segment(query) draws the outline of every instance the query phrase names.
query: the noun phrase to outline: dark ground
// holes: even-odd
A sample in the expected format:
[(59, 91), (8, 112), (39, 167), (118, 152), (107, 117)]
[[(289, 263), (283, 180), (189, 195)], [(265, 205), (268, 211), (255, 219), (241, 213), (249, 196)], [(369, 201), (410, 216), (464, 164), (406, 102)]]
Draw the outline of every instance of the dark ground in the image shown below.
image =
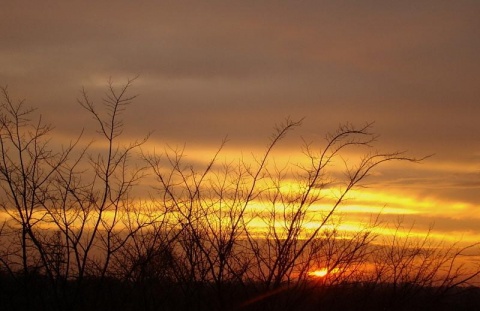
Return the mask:
[(307, 311), (320, 310), (342, 311), (355, 310), (404, 310), (441, 311), (445, 310), (468, 311), (480, 310), (480, 287), (438, 288), (427, 288), (414, 286), (410, 284), (398, 284), (394, 286), (390, 284), (356, 283), (322, 286), (311, 283), (305, 283), (300, 286), (286, 286), (273, 290), (264, 289), (258, 284), (225, 284), (220, 287), (205, 283), (187, 284), (164, 283), (156, 281), (135, 283), (111, 279), (104, 280), (94, 279), (85, 280), (81, 286), (74, 282), (60, 282), (53, 284), (40, 276), (20, 277), (14, 278), (2, 274), (0, 278), (0, 310), (104, 310), (199, 310), (303, 310)]

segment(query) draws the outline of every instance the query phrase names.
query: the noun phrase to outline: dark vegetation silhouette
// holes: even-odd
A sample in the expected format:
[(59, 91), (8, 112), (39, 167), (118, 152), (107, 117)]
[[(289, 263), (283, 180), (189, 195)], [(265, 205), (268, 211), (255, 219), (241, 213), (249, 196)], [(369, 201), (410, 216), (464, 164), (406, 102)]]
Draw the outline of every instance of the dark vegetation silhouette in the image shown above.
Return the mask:
[[(117, 88), (110, 82), (100, 105), (95, 104), (84, 89), (78, 104), (93, 117), (97, 127), (98, 140), (86, 143), (81, 134), (67, 143), (58, 142), (50, 126), (22, 101), (12, 100), (6, 87), (1, 88), (2, 94), (0, 121), (0, 208), (3, 221), (0, 225), (0, 309), (5, 310), (452, 310), (478, 310), (480, 306), (480, 290), (471, 283), (480, 272), (479, 268), (465, 265), (464, 256), (478, 250), (477, 245), (462, 247), (434, 241), (428, 233), (420, 239), (401, 221), (385, 225), (376, 214), (354, 233), (342, 231), (338, 210), (351, 190), (358, 188), (377, 166), (393, 161), (421, 162), (401, 152), (376, 152), (372, 146), (377, 138), (370, 123), (357, 127), (347, 123), (326, 136), (323, 144), (305, 143), (303, 149), (305, 160), (302, 165), (275, 164), (274, 149), (288, 133), (301, 125), (301, 121), (287, 119), (275, 128), (262, 154), (250, 161), (240, 158), (227, 163), (219, 160), (225, 140), (205, 167), (198, 168), (186, 162), (183, 149), (165, 148), (159, 153), (142, 148), (150, 136), (126, 143), (122, 136), (124, 128), (122, 114), (136, 97), (127, 94), (135, 79)], [(377, 229), (388, 226), (394, 233), (390, 236), (379, 235)], [(356, 159), (349, 157), (351, 150), (364, 152), (364, 156)], [(148, 195), (140, 194), (143, 183), (152, 185)], [(310, 272), (323, 268), (323, 276), (315, 276)], [(338, 163), (343, 163), (343, 174), (338, 174)], [(320, 202), (330, 208), (315, 210)]]

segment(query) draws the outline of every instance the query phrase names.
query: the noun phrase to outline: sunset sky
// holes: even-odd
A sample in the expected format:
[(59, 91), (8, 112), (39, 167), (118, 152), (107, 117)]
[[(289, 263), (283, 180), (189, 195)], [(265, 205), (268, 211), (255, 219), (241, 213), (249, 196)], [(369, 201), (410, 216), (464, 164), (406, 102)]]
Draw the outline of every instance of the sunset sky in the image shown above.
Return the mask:
[(8, 85), (12, 98), (26, 98), (28, 104), (38, 107), (45, 119), (55, 125), (55, 134), (67, 143), (85, 127), (87, 135), (93, 135), (93, 121), (76, 102), (83, 86), (96, 99), (102, 96), (110, 76), (115, 83), (123, 83), (129, 78), (139, 75), (131, 91), (140, 96), (125, 114), (127, 138), (139, 138), (153, 130), (148, 146), (185, 143), (188, 160), (202, 162), (207, 154), (211, 156), (227, 134), (230, 140), (225, 151), (227, 156), (261, 152), (274, 126), (289, 116), (294, 119), (305, 118), (303, 126), (281, 145), (277, 156), (289, 158), (291, 149), (298, 150), (302, 137), (321, 143), (325, 134), (345, 122), (361, 125), (367, 122), (375, 122), (374, 131), (381, 136), (375, 148), (384, 151), (406, 150), (413, 157), (433, 156), (418, 164), (391, 164), (377, 170), (366, 189), (354, 194), (350, 209), (356, 211), (369, 206), (384, 206), (387, 213), (404, 215), (423, 229), (434, 223), (435, 232), (472, 241), (480, 241), (480, 37), (480, 1), (474, 1), (128, 1), (46, 1), (3, 0), (0, 12), (0, 85)]

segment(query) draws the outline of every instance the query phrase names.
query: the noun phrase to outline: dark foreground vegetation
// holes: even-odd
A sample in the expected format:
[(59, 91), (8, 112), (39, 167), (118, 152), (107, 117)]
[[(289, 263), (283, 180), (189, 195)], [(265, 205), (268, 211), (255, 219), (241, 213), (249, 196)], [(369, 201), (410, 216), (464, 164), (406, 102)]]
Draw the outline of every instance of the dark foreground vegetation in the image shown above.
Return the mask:
[(27, 280), (15, 279), (2, 275), (0, 282), (0, 304), (3, 310), (126, 310), (244, 310), (323, 310), (339, 311), (352, 310), (413, 310), (432, 311), (455, 310), (463, 311), (480, 310), (480, 287), (455, 287), (447, 291), (439, 287), (426, 287), (409, 284), (399, 284), (395, 287), (391, 284), (359, 283), (343, 283), (335, 285), (319, 284), (313, 281), (292, 285), (284, 285), (274, 290), (265, 289), (259, 284), (226, 284), (223, 291), (225, 301), (220, 306), (215, 284), (194, 284), (187, 296), (183, 288), (185, 284), (163, 282), (159, 280), (137, 283), (113, 279), (100, 280), (96, 279), (86, 280), (82, 290), (78, 292), (77, 284), (70, 282), (65, 283), (61, 292), (53, 292), (48, 280), (39, 276)]
[[(118, 89), (110, 83), (101, 105), (96, 105), (84, 91), (79, 103), (95, 122), (97, 139), (92, 142), (81, 135), (68, 142), (60, 142), (50, 126), (22, 101), (12, 100), (7, 89), (2, 87), (0, 125), (0, 310), (453, 310), (475, 310), (479, 308), (479, 289), (472, 286), (480, 271), (466, 256), (478, 255), (478, 245), (451, 245), (431, 239), (429, 234), (418, 236), (400, 220), (394, 223), (380, 222), (381, 215), (375, 215), (355, 230), (343, 231), (339, 229), (348, 216), (337, 213), (349, 192), (360, 186), (373, 170), (386, 162), (397, 161), (417, 162), (421, 160), (396, 152), (379, 152), (372, 147), (377, 137), (371, 131), (371, 123), (358, 127), (348, 124), (327, 135), (323, 143), (304, 143), (302, 150), (304, 159), (298, 163), (277, 164), (274, 156), (275, 148), (287, 134), (302, 123), (288, 119), (276, 128), (263, 153), (248, 161), (243, 158), (225, 161), (219, 161), (224, 142), (208, 162), (195, 166), (186, 162), (183, 149), (146, 147), (147, 137), (129, 142), (124, 140), (122, 114), (135, 96), (128, 95), (132, 80)], [(382, 228), (390, 228), (391, 235), (379, 234)], [(357, 159), (350, 156), (360, 152), (365, 154)], [(323, 276), (315, 276), (314, 271), (324, 271)]]

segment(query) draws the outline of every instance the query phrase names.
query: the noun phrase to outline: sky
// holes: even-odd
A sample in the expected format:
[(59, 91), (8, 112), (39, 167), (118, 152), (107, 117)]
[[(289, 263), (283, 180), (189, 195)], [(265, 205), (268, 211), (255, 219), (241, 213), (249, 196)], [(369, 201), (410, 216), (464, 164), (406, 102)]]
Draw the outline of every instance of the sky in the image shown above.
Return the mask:
[(44, 119), (55, 125), (55, 135), (66, 140), (76, 136), (85, 127), (87, 135), (95, 123), (76, 103), (83, 86), (96, 100), (102, 96), (110, 79), (119, 84), (138, 75), (131, 92), (140, 95), (124, 115), (127, 139), (142, 137), (152, 130), (150, 145), (184, 144), (191, 161), (204, 154), (213, 154), (225, 136), (229, 137), (228, 150), (233, 155), (260, 151), (265, 146), (274, 126), (288, 117), (296, 120), (305, 117), (303, 124), (280, 149), (284, 157), (301, 138), (322, 142), (324, 135), (346, 122), (359, 125), (374, 121), (374, 131), (380, 135), (376, 148), (382, 151), (405, 151), (413, 157), (433, 156), (418, 164), (390, 164), (377, 170), (366, 189), (356, 194), (356, 205), (365, 207), (369, 204), (389, 208), (392, 215), (403, 215), (423, 229), (432, 224), (439, 233), (472, 241), (480, 241), (480, 87), (480, 1), (473, 1), (214, 1), (49, 1), (2, 0), (0, 15), (0, 84), (8, 87), (13, 98), (26, 98), (28, 104), (38, 108)]

